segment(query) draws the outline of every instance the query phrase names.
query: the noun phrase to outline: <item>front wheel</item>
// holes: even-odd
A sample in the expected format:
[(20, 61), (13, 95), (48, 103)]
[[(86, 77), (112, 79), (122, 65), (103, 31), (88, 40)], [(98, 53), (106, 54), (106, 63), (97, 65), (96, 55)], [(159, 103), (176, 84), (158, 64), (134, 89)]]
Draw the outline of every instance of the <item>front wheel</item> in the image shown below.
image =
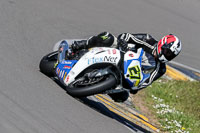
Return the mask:
[(56, 52), (52, 52), (43, 57), (40, 62), (39, 67), (41, 72), (50, 77), (53, 77), (54, 75), (54, 68), (56, 61), (57, 63), (58, 51), (54, 51)]
[(102, 80), (95, 84), (93, 84), (89, 86), (83, 86), (85, 87), (78, 86), (74, 87), (72, 86), (68, 86), (67, 85), (66, 90), (68, 93), (69, 94), (75, 97), (83, 97), (92, 95), (96, 94), (101, 93), (109, 89), (111, 89), (115, 87), (116, 87), (117, 83), (117, 80), (113, 75), (109, 75), (107, 76)]

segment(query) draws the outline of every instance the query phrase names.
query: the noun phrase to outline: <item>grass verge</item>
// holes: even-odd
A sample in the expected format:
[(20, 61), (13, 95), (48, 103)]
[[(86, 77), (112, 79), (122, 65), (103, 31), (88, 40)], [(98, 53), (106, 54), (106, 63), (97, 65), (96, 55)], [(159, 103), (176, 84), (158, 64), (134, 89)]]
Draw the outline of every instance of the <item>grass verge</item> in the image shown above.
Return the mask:
[(188, 133), (186, 132), (195, 133), (199, 133), (200, 131), (200, 82), (182, 81), (175, 81), (163, 79), (162, 79), (155, 82), (150, 86), (147, 88), (143, 90), (143, 98), (141, 98), (145, 101), (146, 107), (147, 105), (149, 109), (157, 119), (159, 121), (160, 125), (161, 132), (173, 132)]

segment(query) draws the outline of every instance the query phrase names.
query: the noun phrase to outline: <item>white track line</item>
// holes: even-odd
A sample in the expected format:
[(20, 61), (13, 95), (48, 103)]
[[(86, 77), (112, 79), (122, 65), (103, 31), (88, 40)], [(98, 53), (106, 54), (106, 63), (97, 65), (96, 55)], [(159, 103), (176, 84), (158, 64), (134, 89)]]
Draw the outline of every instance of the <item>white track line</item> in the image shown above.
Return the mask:
[(169, 64), (173, 64), (184, 68), (187, 69), (188, 69), (195, 72), (200, 73), (200, 70), (198, 70), (194, 68), (190, 67), (180, 63), (172, 61), (170, 61)]

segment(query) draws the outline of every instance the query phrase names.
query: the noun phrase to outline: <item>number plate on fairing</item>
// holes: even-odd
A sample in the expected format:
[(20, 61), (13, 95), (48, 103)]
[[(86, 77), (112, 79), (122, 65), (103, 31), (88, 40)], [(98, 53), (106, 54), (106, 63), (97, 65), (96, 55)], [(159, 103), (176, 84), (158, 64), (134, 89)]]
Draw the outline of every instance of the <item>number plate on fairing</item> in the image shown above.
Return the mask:
[(142, 49), (138, 49), (137, 53), (130, 51), (126, 52), (124, 56), (124, 75), (127, 82), (129, 83), (130, 87), (134, 87), (138, 86), (141, 81), (143, 80), (143, 73), (141, 67), (141, 63), (142, 59), (143, 51)]

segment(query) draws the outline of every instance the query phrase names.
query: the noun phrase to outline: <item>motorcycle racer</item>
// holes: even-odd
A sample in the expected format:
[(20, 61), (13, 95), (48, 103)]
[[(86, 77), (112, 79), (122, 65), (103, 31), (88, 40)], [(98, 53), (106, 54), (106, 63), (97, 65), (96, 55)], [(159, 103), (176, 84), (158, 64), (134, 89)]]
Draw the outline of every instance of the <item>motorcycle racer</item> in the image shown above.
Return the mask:
[[(130, 50), (136, 50), (139, 48), (143, 48), (144, 52), (144, 54), (142, 58), (142, 66), (149, 66), (142, 69), (146, 69), (150, 70), (151, 68), (150, 75), (145, 81), (141, 83), (136, 87), (130, 88), (126, 82), (125, 77), (124, 78), (122, 83), (124, 88), (130, 89), (130, 92), (134, 94), (139, 90), (145, 88), (150, 85), (156, 80), (165, 74), (166, 70), (166, 62), (167, 62), (173, 59), (180, 53), (181, 49), (181, 43), (179, 39), (174, 35), (170, 34), (163, 37), (158, 41), (156, 40), (150, 35), (146, 33), (138, 34), (125, 33), (121, 34), (116, 38), (115, 36), (108, 32), (103, 32), (95, 36), (93, 36), (86, 40), (76, 41), (73, 42), (69, 51), (66, 52), (67, 58), (71, 58), (75, 52), (76, 52), (83, 49), (88, 49), (94, 47), (111, 47), (119, 49), (120, 51), (125, 53), (126, 52)], [(123, 72), (123, 65), (121, 65), (121, 69)]]
[[(74, 41), (71, 47), (72, 51), (78, 51), (76, 50), (86, 49), (94, 47), (112, 47), (120, 49), (122, 51), (133, 50), (132, 48), (133, 46), (135, 50), (142, 47), (146, 53), (144, 54), (147, 56), (144, 56), (143, 63), (147, 63), (153, 67), (154, 67), (154, 69), (151, 73), (150, 77), (144, 82), (140, 84), (137, 90), (144, 88), (145, 88), (149, 85), (154, 81), (161, 77), (166, 71), (166, 62), (167, 62), (173, 59), (180, 53), (181, 49), (181, 43), (179, 39), (174, 35), (170, 34), (163, 37), (159, 42), (154, 39), (151, 35), (145, 33), (143, 34), (135, 34), (125, 33), (121, 34), (116, 38), (115, 36), (108, 32), (103, 32), (95, 36), (93, 36), (88, 39), (89, 40)], [(133, 44), (132, 46), (130, 45)]]

